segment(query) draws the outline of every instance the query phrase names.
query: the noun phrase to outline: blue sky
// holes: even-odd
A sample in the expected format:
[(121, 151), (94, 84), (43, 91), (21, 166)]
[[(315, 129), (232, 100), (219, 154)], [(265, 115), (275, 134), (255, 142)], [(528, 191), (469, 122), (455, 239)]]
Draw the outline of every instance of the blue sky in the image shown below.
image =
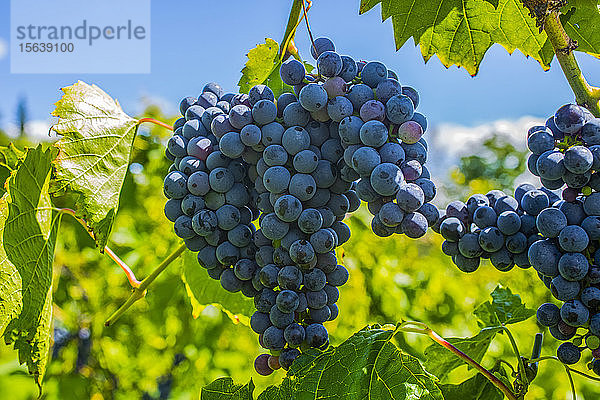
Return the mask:
[[(248, 50), (268, 37), (280, 40), (285, 26), (291, 1), (274, 0), (232, 1), (204, 1), (153, 1), (151, 17), (151, 74), (54, 74), (22, 75), (10, 73), (9, 55), (0, 56), (0, 128), (15, 121), (17, 98), (26, 97), (30, 119), (47, 120), (55, 102), (60, 96), (59, 88), (73, 83), (79, 79), (97, 84), (114, 97), (118, 97), (126, 112), (133, 113), (139, 111), (141, 98), (151, 97), (173, 107), (185, 95), (197, 95), (206, 81), (217, 81), (229, 91), (234, 91)], [(395, 51), (391, 22), (381, 23), (379, 6), (362, 16), (358, 15), (359, 0), (341, 1), (316, 1), (309, 15), (314, 36), (329, 36), (334, 40), (340, 53), (366, 60), (380, 60), (397, 72), (401, 83), (416, 87), (421, 92), (422, 110), (433, 124), (449, 123), (472, 126), (500, 119), (514, 119), (526, 115), (543, 118), (562, 104), (572, 100), (572, 95), (557, 64), (548, 72), (543, 72), (535, 60), (527, 59), (518, 51), (511, 57), (497, 44), (487, 53), (478, 76), (472, 79), (465, 70), (454, 67), (446, 69), (435, 57), (426, 65), (411, 39), (399, 52)], [(0, 0), (0, 41), (9, 42), (9, 0)], [(587, 75), (600, 77), (600, 61), (580, 54), (581, 66)], [(305, 58), (310, 58), (306, 31), (303, 24), (297, 35), (296, 44)]]

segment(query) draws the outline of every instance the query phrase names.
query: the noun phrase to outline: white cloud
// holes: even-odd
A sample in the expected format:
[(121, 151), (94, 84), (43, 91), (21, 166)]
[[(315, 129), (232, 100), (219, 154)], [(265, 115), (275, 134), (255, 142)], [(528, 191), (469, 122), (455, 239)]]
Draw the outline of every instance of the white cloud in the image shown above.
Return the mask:
[[(25, 125), (25, 135), (31, 140), (35, 142), (42, 142), (53, 141), (58, 138), (55, 133), (50, 131), (51, 122), (46, 120), (34, 120), (28, 121)], [(15, 123), (10, 123), (5, 127), (5, 131), (8, 136), (12, 138), (15, 138), (19, 136), (19, 128)]]
[(520, 150), (526, 150), (526, 132), (533, 125), (543, 125), (544, 121), (528, 116), (513, 120), (499, 120), (471, 127), (444, 123), (434, 126), (425, 136), (429, 146), (428, 168), (432, 171), (432, 176), (437, 176), (442, 179), (447, 178), (450, 168), (457, 165), (460, 157), (471, 155), (475, 150), (479, 149), (484, 141), (496, 134), (504, 138)]
[[(453, 167), (457, 167), (461, 157), (472, 155), (486, 156), (479, 153), (485, 140), (495, 135), (499, 135), (520, 150), (526, 150), (526, 135), (529, 128), (534, 125), (544, 125), (545, 121), (527, 116), (514, 120), (499, 120), (475, 126), (463, 126), (455, 124), (442, 123), (432, 127), (424, 136), (429, 146), (427, 166), (430, 171), (433, 180), (438, 184), (447, 183), (450, 177), (450, 172)], [(525, 182), (539, 183), (538, 179), (526, 169), (515, 181), (515, 185)], [(447, 199), (443, 199), (440, 192), (436, 203), (445, 204)]]
[(152, 106), (158, 106), (163, 113), (168, 116), (177, 115), (179, 114), (179, 105), (163, 97), (155, 95), (151, 95), (146, 93), (142, 94), (141, 98), (134, 104), (132, 109), (133, 115), (139, 115), (143, 114), (147, 107)]
[(7, 41), (2, 38), (0, 38), (0, 60), (4, 58), (6, 56), (8, 49)]

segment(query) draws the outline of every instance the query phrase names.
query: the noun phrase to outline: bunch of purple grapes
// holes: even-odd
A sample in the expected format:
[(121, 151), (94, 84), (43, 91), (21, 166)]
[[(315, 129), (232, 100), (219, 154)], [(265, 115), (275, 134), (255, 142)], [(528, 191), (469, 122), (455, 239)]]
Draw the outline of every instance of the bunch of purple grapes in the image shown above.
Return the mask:
[(481, 259), (488, 259), (495, 268), (504, 272), (511, 270), (516, 265), (525, 269), (531, 266), (528, 255), (528, 250), (533, 243), (541, 238), (536, 223), (536, 218), (540, 211), (559, 199), (554, 193), (545, 189), (540, 190), (529, 184), (522, 184), (515, 189), (514, 197), (499, 190), (493, 190), (485, 194), (474, 194), (466, 202), (454, 201), (447, 206), (445, 213), (433, 228), (445, 238), (441, 249), (446, 255), (451, 256), (455, 265), (463, 272), (474, 272), (479, 268)]
[(287, 370), (303, 349), (328, 347), (329, 339), (324, 323), (338, 317), (339, 288), (349, 279), (348, 271), (338, 263), (336, 248), (350, 239), (350, 229), (343, 221), (346, 215), (357, 210), (363, 199), (373, 214), (373, 231), (380, 236), (402, 233), (414, 238), (422, 236), (438, 217), (437, 209), (429, 203), (436, 193), (425, 166), (428, 144), (421, 138), (427, 126), (425, 116), (414, 111), (419, 101), (416, 90), (400, 85), (395, 74), (379, 62), (356, 62), (348, 56), (339, 56), (329, 38), (318, 38), (311, 52), (317, 61), (317, 74), (308, 74), (303, 63), (293, 60), (284, 63), (280, 70), (282, 80), (293, 87), (295, 93), (284, 93), (276, 99), (270, 88), (264, 85), (253, 86), (247, 94), (226, 93), (215, 83), (207, 84), (198, 98), (186, 97), (179, 105), (183, 116), (174, 124), (174, 133), (167, 145), (166, 155), (173, 163), (165, 179), (166, 215), (190, 250), (198, 252), (198, 261), (226, 290), (254, 298), (256, 311), (251, 318), (251, 328), (259, 334), (259, 343), (271, 353), (261, 355), (254, 361), (257, 372), (266, 376), (281, 367)]
[[(600, 376), (600, 191), (600, 157), (600, 120), (593, 117), (585, 108), (572, 104), (563, 105), (547, 122), (545, 126), (534, 126), (527, 132), (528, 146), (532, 152), (528, 164), (530, 171), (541, 178), (541, 189), (529, 184), (518, 185), (513, 197), (495, 189), (484, 195), (477, 194), (470, 197), (466, 204), (459, 201), (452, 202), (434, 228), (446, 239), (442, 246), (443, 252), (450, 256), (460, 270), (473, 273), (479, 266), (482, 258), (489, 259), (499, 271), (508, 271), (516, 265), (522, 268), (532, 267), (559, 304), (546, 302), (538, 308), (537, 319), (540, 326), (548, 327), (552, 336), (564, 342), (558, 347), (557, 356), (562, 362), (570, 365), (578, 362), (584, 350), (589, 349), (593, 355), (588, 367)], [(562, 198), (553, 192), (562, 188)]]
[[(528, 130), (527, 143), (531, 153), (528, 160), (528, 168), (534, 175), (539, 176), (543, 187), (552, 190), (561, 190), (562, 200), (540, 213), (544, 218), (538, 229), (545, 239), (532, 245), (529, 251), (530, 261), (555, 298), (564, 302), (560, 308), (552, 303), (545, 303), (538, 310), (537, 315), (539, 324), (549, 327), (554, 338), (565, 341), (557, 350), (558, 359), (567, 364), (579, 362), (582, 350), (589, 349), (592, 353), (592, 361), (587, 366), (600, 376), (600, 172), (600, 119), (596, 118), (584, 107), (573, 104), (566, 104), (559, 108), (554, 115), (547, 120), (545, 126), (534, 126)], [(578, 328), (584, 330), (578, 334)]]
[(328, 38), (316, 39), (312, 52), (317, 61), (318, 76), (308, 76), (302, 63), (293, 59), (281, 66), (281, 76), (284, 82), (293, 86), (301, 105), (317, 121), (330, 119), (339, 136), (336, 150), (341, 179), (346, 182), (356, 182), (355, 189), (358, 199), (367, 202), (369, 211), (374, 215), (371, 225), (374, 233), (385, 238), (395, 233), (403, 233), (412, 238), (422, 237), (439, 217), (439, 210), (429, 202), (435, 197), (436, 188), (425, 165), (427, 157), (427, 143), (422, 137), (427, 128), (427, 119), (415, 109), (419, 106), (419, 93), (410, 86), (401, 86), (395, 73), (379, 61), (355, 62), (351, 57), (337, 54), (334, 45)]

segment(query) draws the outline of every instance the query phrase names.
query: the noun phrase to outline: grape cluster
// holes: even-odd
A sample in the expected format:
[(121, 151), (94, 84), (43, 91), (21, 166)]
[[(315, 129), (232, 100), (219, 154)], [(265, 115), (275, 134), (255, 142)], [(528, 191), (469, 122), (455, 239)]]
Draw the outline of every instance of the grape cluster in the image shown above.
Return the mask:
[[(592, 360), (588, 367), (600, 376), (600, 191), (600, 120), (595, 118), (583, 107), (567, 103), (546, 121), (546, 126), (535, 126), (528, 130), (527, 141), (531, 153), (528, 163), (530, 171), (541, 178), (541, 189), (529, 184), (518, 185), (513, 197), (495, 189), (485, 195), (475, 194), (465, 203), (458, 201), (451, 202), (434, 227), (445, 239), (442, 249), (463, 272), (473, 272), (479, 267), (481, 258), (488, 258), (499, 271), (508, 271), (516, 265), (522, 268), (533, 267), (541, 280), (560, 304), (544, 303), (537, 309), (538, 324), (548, 328), (552, 336), (563, 342), (557, 350), (558, 357), (564, 364), (573, 364), (579, 361), (583, 350), (592, 350)], [(560, 198), (554, 191), (565, 187)]]
[[(463, 272), (474, 272), (479, 267), (481, 258), (487, 258), (499, 271), (509, 271), (516, 265), (524, 269), (533, 267), (554, 298), (562, 303), (560, 307), (553, 303), (546, 303), (540, 306), (537, 312), (538, 324), (548, 327), (552, 336), (562, 341), (573, 340), (562, 344), (557, 351), (559, 359), (568, 365), (578, 362), (585, 347), (591, 349), (595, 359), (600, 358), (600, 243), (600, 192), (572, 202), (567, 202), (546, 188), (536, 189), (533, 185), (526, 183), (518, 186), (513, 197), (495, 189), (485, 195), (477, 194), (470, 197), (466, 203), (454, 201), (449, 204), (445, 214), (434, 227), (446, 239), (442, 245), (442, 251), (451, 257), (456, 266)], [(594, 372), (600, 372), (600, 361), (593, 360)], [(577, 328), (586, 329), (584, 333), (577, 335)]]
[[(299, 91), (300, 102), (308, 107), (318, 104), (329, 97), (327, 109), (334, 123), (339, 122), (338, 131), (343, 153), (340, 170), (342, 180), (356, 182), (355, 190), (359, 200), (367, 202), (369, 210), (374, 217), (371, 223), (372, 230), (377, 236), (386, 237), (398, 232), (414, 239), (421, 237), (439, 218), (439, 210), (429, 202), (435, 197), (436, 188), (425, 165), (427, 158), (427, 144), (422, 136), (427, 128), (427, 120), (422, 114), (415, 111), (419, 104), (419, 93), (410, 86), (401, 86), (395, 74), (379, 62), (358, 62), (356, 69), (359, 79), (346, 73), (346, 62), (354, 62), (346, 56), (338, 56), (331, 51), (324, 51), (316, 61), (322, 76), (332, 59), (340, 58), (342, 67), (340, 74), (329, 79), (322, 85), (308, 84)], [(333, 107), (333, 114), (328, 110)], [(341, 108), (344, 112), (338, 113)]]
[[(583, 350), (590, 349), (593, 357), (589, 367), (600, 376), (600, 165), (600, 119), (594, 117), (586, 108), (573, 104), (566, 104), (559, 108), (554, 115), (547, 120), (545, 126), (535, 126), (529, 129), (527, 136), (528, 147), (531, 152), (528, 161), (528, 168), (535, 175), (539, 176), (543, 187), (553, 190), (562, 189), (562, 200), (541, 211), (537, 218), (537, 229), (544, 239), (531, 244), (529, 251), (529, 259), (539, 276), (557, 300), (562, 302), (560, 307), (550, 302), (540, 306), (537, 312), (538, 323), (547, 327), (555, 338), (564, 341), (557, 350), (557, 356), (564, 364), (573, 364), (579, 361)], [(578, 328), (584, 329), (583, 333), (577, 333)]]
[(421, 138), (427, 126), (426, 117), (414, 111), (420, 101), (415, 89), (400, 86), (395, 74), (379, 62), (356, 62), (348, 56), (340, 56), (329, 38), (318, 38), (311, 52), (317, 62), (317, 74), (307, 73), (304, 63), (294, 60), (286, 61), (279, 70), (283, 82), (294, 87), (294, 93), (284, 93), (276, 99), (270, 88), (264, 85), (253, 86), (247, 94), (226, 93), (215, 83), (207, 84), (199, 97), (185, 97), (180, 104), (181, 118), (174, 123), (174, 133), (167, 145), (166, 155), (173, 163), (165, 179), (166, 215), (189, 249), (197, 252), (200, 265), (227, 290), (253, 297), (256, 310), (250, 321), (251, 328), (258, 334), (261, 346), (271, 351), (255, 359), (256, 372), (266, 375), (281, 367), (287, 370), (302, 349), (327, 347), (329, 339), (324, 323), (338, 316), (339, 287), (349, 279), (348, 271), (338, 263), (336, 248), (350, 239), (350, 229), (343, 221), (346, 215), (357, 210), (362, 200), (367, 201), (373, 215), (373, 231), (380, 236), (402, 233), (414, 238), (424, 235), (427, 228), (437, 220), (438, 210), (428, 202), (435, 196), (435, 188), (424, 165), (427, 155), (427, 143)]
[(558, 200), (558, 196), (546, 189), (539, 190), (529, 183), (517, 186), (513, 197), (499, 190), (493, 190), (485, 194), (475, 194), (468, 199), (466, 204), (461, 201), (453, 201), (448, 205), (444, 215), (440, 218), (434, 227), (445, 239), (442, 245), (442, 251), (451, 257), (455, 265), (463, 272), (473, 272), (478, 269), (481, 259), (489, 259), (492, 265), (500, 271), (509, 271), (516, 265), (525, 269), (531, 266), (528, 256), (528, 250), (532, 243), (540, 239), (536, 225), (536, 217), (542, 209)]
[(254, 258), (256, 250), (252, 240), (255, 228), (252, 223), (258, 216), (258, 210), (251, 200), (255, 192), (252, 187), (247, 164), (241, 154), (233, 154), (226, 143), (221, 144), (218, 136), (222, 136), (223, 121), (228, 122), (229, 118), (227, 112), (235, 111), (241, 96), (225, 94), (218, 84), (207, 84), (198, 98), (188, 97), (181, 102), (180, 111), (185, 116), (174, 123), (174, 134), (167, 143), (166, 155), (173, 163), (164, 181), (164, 193), (169, 199), (165, 205), (165, 215), (174, 225), (175, 233), (184, 240), (189, 249), (198, 253), (198, 260), (212, 278), (219, 279), (226, 290), (240, 291), (251, 298), (258, 292), (241, 270), (256, 269)]

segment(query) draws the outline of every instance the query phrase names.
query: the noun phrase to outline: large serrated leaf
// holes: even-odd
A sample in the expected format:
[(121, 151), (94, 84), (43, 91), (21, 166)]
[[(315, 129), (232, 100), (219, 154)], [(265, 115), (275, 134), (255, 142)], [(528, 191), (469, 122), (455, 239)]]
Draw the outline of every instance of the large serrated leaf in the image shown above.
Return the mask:
[[(396, 48), (401, 48), (411, 36), (416, 44), (420, 45), (423, 58), (427, 61), (435, 54), (446, 67), (453, 65), (465, 68), (472, 76), (476, 74), (487, 50), (495, 43), (501, 44), (510, 54), (517, 49), (525, 55), (533, 58), (539, 62), (544, 69), (548, 69), (553, 53), (545, 32), (540, 32), (534, 20), (520, 0), (427, 0), (417, 1), (395, 0), (361, 0), (360, 13), (365, 13), (381, 2), (382, 20), (392, 18)], [(580, 0), (571, 0), (570, 5), (564, 8), (563, 12), (571, 11), (568, 22), (565, 22), (565, 28), (572, 37), (582, 43), (578, 50), (597, 55), (599, 47), (600, 32), (597, 28), (600, 21), (596, 2)]]
[(12, 344), (18, 352), (20, 363), (26, 363), (39, 386), (45, 371), (50, 343), (52, 307), (52, 264), (60, 215), (53, 210), (48, 191), (52, 162), (57, 152), (51, 148), (44, 151), (41, 146), (28, 150), (24, 160), (10, 178), (7, 187), (8, 191), (0, 201), (0, 329), (7, 344)]
[(491, 294), (492, 302), (488, 301), (478, 306), (473, 312), (481, 321), (480, 326), (494, 327), (503, 324), (514, 324), (525, 320), (535, 315), (535, 310), (527, 308), (522, 302), (520, 296), (512, 293), (511, 289), (497, 286)]
[[(442, 379), (448, 375), (453, 370), (466, 363), (453, 353), (438, 344), (433, 344), (425, 349), (424, 354), (426, 359), (425, 364), (427, 371)], [(499, 332), (500, 328), (485, 328), (473, 337), (467, 338), (451, 338), (445, 339), (461, 351), (466, 354), (477, 362), (482, 360), (496, 334)]]
[(251, 379), (247, 385), (240, 385), (234, 384), (233, 379), (229, 377), (225, 377), (223, 378), (219, 378), (208, 385), (201, 390), (200, 400), (253, 400), (254, 385)]
[(125, 114), (118, 103), (98, 87), (80, 81), (73, 85), (62, 89), (65, 95), (57, 102), (53, 115), (59, 117), (59, 121), (51, 128), (62, 137), (55, 145), (60, 151), (55, 165), (57, 184), (56, 190), (67, 188), (80, 194), (77, 212), (87, 223), (93, 233), (97, 245), (102, 252), (109, 236), (119, 204), (119, 198), (129, 163), (131, 150), (138, 126), (138, 121)]
[[(403, 352), (393, 341), (395, 330), (378, 327), (366, 327), (336, 347), (330, 346), (327, 350), (321, 351), (313, 349), (306, 352), (297, 359), (280, 385), (269, 387), (259, 395), (258, 400), (321, 399), (353, 400), (357, 399), (398, 400), (416, 399), (429, 400), (443, 400), (437, 379), (425, 371), (417, 359)], [(214, 397), (215, 400), (227, 397)]]
[(231, 293), (224, 290), (220, 282), (209, 277), (207, 271), (198, 264), (197, 254), (186, 250), (181, 257), (182, 263), (182, 267), (181, 272), (183, 281), (193, 307), (193, 314), (195, 319), (209, 304), (216, 307), (227, 314), (234, 322), (249, 325), (249, 318), (255, 310), (253, 299), (248, 298), (239, 293)]
[(577, 51), (585, 52), (596, 57), (600, 57), (600, 33), (598, 28), (600, 25), (600, 2), (588, 0), (569, 0), (569, 4), (562, 9), (563, 15), (561, 15), (561, 20), (568, 35), (578, 43)]
[(266, 38), (264, 44), (260, 44), (256, 47), (250, 50), (247, 55), (248, 59), (242, 71), (242, 76), (238, 83), (239, 88), (241, 93), (247, 93), (254, 86), (260, 84), (264, 84), (271, 88), (276, 98), (282, 93), (291, 91), (291, 87), (283, 83), (279, 74), (280, 62), (278, 55), (279, 47), (278, 43), (274, 39)]

